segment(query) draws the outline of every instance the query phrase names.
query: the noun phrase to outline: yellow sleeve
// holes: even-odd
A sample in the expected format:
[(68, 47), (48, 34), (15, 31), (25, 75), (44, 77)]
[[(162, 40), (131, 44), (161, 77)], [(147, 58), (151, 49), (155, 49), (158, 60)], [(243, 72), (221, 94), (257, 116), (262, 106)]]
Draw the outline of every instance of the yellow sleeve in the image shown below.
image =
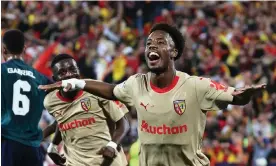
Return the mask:
[(227, 105), (232, 102), (233, 98), (232, 93), (234, 92), (235, 88), (231, 87), (228, 87), (206, 78), (196, 77), (195, 85), (197, 97), (199, 103), (202, 110), (209, 111), (213, 110), (215, 111), (227, 108)]

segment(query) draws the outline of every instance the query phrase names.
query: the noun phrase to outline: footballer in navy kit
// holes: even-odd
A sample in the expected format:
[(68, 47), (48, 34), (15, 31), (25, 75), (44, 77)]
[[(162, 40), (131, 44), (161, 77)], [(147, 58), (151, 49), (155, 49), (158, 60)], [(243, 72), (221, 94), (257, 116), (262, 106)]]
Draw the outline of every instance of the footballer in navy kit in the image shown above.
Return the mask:
[(2, 42), (2, 56), (6, 62), (1, 64), (1, 75), (2, 79), (1, 84), (1, 117), (2, 115), (1, 124), (1, 142), (2, 140), (1, 155), (2, 159), (1, 164), (3, 166), (17, 166), (21, 165), (28, 166), (43, 166), (43, 157), (39, 149), (42, 138), (42, 132), (38, 125), (44, 108), (43, 105), (43, 101), (46, 94), (43, 90), (38, 90), (38, 85), (42, 84), (46, 84), (50, 82), (47, 78), (31, 67), (24, 62), (22, 56), (24, 53), (24, 36), (22, 32), (18, 30), (9, 30), (3, 35)]

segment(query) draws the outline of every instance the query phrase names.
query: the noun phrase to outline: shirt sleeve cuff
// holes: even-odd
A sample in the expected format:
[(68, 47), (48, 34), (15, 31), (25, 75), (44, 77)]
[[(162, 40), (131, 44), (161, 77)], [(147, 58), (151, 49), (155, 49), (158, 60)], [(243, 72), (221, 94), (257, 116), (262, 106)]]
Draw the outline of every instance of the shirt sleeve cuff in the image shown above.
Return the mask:
[(232, 87), (228, 87), (227, 91), (220, 94), (218, 97), (220, 101), (225, 101), (232, 102), (233, 100), (233, 95), (232, 94), (235, 90), (236, 89)]
[(121, 93), (119, 92), (120, 90), (118, 86), (120, 85), (116, 85), (113, 90), (113, 92), (114, 96), (118, 99), (120, 99), (119, 94)]

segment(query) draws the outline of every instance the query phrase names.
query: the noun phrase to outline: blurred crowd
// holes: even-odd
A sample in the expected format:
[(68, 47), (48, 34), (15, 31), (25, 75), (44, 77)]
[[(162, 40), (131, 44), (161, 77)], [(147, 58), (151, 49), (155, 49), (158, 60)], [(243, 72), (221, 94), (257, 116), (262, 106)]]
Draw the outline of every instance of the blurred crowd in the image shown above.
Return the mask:
[[(217, 112), (208, 112), (207, 117), (207, 122), (203, 145), (203, 151), (210, 158), (212, 166), (228, 164), (257, 166), (276, 165), (276, 2), (215, 2), (147, 1), (143, 2), (137, 1), (112, 2), (102, 1), (85, 2), (75, 1), (52, 1), (39, 2), (1, 1), (2, 8), (1, 13), (1, 25), (2, 35), (6, 29), (17, 28), (24, 32), (27, 40), (26, 44), (25, 61), (50, 78), (52, 74), (49, 67), (52, 58), (59, 53), (67, 53), (73, 56), (77, 61), (83, 77), (102, 80), (111, 83), (120, 83), (136, 72), (147, 73), (147, 68), (143, 54), (146, 38), (152, 25), (159, 22), (166, 22), (177, 26), (186, 38), (184, 55), (176, 63), (177, 69), (192, 75), (198, 75), (211, 78), (220, 83), (238, 88), (253, 84), (267, 83), (267, 90), (258, 94), (249, 104), (243, 107), (230, 106), (225, 110)], [(139, 140), (137, 140), (137, 123), (135, 110), (132, 109), (128, 116), (131, 125), (131, 129), (123, 141), (124, 149), (130, 161), (130, 166), (138, 165)], [(54, 120), (45, 110), (40, 124), (42, 129)], [(45, 157), (45, 166), (53, 165), (50, 159)], [(45, 150), (48, 145), (50, 139), (42, 144)]]

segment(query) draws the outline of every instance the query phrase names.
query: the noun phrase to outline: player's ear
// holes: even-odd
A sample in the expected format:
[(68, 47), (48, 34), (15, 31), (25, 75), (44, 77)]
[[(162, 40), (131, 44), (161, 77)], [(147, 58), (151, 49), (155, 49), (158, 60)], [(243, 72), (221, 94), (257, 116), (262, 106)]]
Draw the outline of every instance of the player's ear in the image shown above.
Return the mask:
[(3, 46), (3, 54), (8, 54), (8, 51), (7, 51), (6, 47)]
[(7, 48), (3, 46), (2, 49), (2, 56), (5, 62), (6, 60), (7, 62), (8, 55), (7, 57), (8, 52)]
[(178, 50), (174, 48), (175, 49), (172, 49), (171, 55), (171, 59), (175, 59), (177, 57), (178, 51)]
[(24, 45), (23, 51), (24, 55), (26, 50), (26, 45)]

